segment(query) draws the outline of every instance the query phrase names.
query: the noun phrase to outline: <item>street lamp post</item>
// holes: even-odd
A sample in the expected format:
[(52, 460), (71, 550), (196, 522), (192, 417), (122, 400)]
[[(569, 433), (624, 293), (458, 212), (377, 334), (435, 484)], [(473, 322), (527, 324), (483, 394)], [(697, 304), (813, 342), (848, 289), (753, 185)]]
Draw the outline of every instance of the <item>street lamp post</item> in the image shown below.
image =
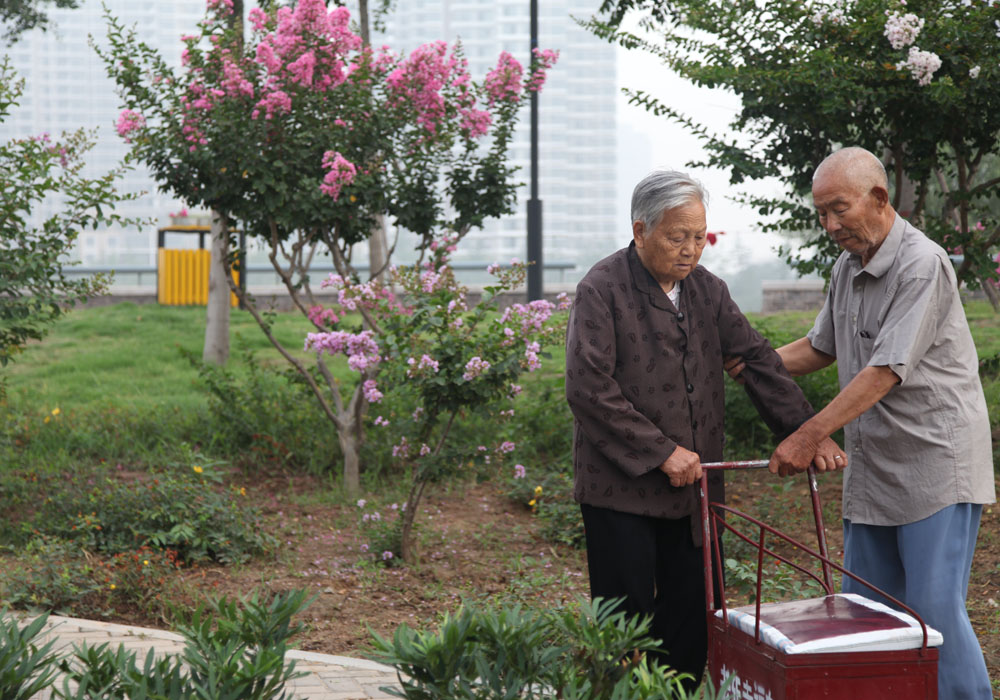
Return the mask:
[[(542, 207), (542, 203), (538, 196), (538, 91), (532, 91), (530, 97), (530, 198), (527, 203), (527, 257), (529, 265), (527, 275), (527, 294), (529, 302), (543, 298)], [(530, 60), (535, 61), (535, 51), (538, 47), (538, 0), (530, 0)]]

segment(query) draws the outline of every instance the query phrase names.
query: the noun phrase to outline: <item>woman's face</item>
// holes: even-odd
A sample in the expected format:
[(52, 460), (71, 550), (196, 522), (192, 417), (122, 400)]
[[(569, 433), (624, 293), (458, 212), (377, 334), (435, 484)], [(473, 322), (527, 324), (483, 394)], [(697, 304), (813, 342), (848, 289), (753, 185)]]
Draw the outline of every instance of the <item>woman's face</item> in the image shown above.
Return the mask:
[(638, 255), (643, 265), (660, 284), (664, 291), (670, 291), (676, 282), (682, 280), (692, 272), (698, 263), (707, 240), (706, 208), (699, 200), (693, 199), (687, 204), (665, 211), (656, 227), (648, 231), (642, 222), (633, 222), (633, 233)]

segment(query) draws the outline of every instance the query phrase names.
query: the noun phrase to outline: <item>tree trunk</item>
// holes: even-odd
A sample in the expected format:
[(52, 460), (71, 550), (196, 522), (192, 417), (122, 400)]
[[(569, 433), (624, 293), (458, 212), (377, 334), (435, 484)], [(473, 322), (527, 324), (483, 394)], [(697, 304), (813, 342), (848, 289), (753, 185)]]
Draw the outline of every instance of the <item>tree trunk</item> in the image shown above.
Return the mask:
[[(384, 216), (380, 214), (377, 218), (376, 223), (369, 234), (369, 254), (370, 278), (385, 282), (385, 272), (388, 266), (388, 249), (386, 229)], [(366, 48), (371, 45), (369, 13), (368, 6), (368, 0), (359, 0), (358, 11), (360, 26), (360, 34), (363, 44)]]
[(213, 210), (210, 240), (210, 263), (205, 336), (203, 352), (203, 362), (222, 366), (227, 362), (229, 353), (230, 292), (227, 280), (225, 267), (228, 263), (228, 223), (226, 217), (220, 212)]
[[(223, 213), (213, 209), (210, 239), (210, 260), (208, 298), (206, 312), (206, 327), (203, 351), (203, 362), (219, 365), (227, 363), (229, 352), (230, 296), (225, 266), (228, 265), (228, 219)], [(238, 39), (237, 48), (238, 54), (243, 52), (243, 16), (244, 4), (243, 0), (233, 0), (233, 10), (229, 19), (230, 27), (236, 32)], [(240, 275), (246, 275), (245, 270), (241, 270)]]
[(356, 496), (360, 491), (360, 451), (361, 443), (358, 439), (356, 426), (352, 421), (344, 424), (342, 428), (338, 430), (338, 437), (343, 456), (343, 485), (346, 492), (349, 496)]
[(375, 226), (371, 229), (369, 240), (369, 253), (370, 277), (384, 283), (388, 266), (388, 250), (385, 217), (381, 213), (377, 217)]

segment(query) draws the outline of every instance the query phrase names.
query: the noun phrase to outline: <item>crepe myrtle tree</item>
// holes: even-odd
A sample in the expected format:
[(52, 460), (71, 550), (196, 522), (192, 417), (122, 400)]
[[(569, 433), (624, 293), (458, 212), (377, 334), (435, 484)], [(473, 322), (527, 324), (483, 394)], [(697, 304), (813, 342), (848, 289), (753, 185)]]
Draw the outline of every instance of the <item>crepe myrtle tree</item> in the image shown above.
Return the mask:
[[(770, 220), (763, 229), (807, 234), (799, 245), (782, 250), (787, 259), (803, 273), (818, 271), (826, 274), (840, 249), (816, 227), (810, 203), (811, 174), (820, 161), (838, 146), (859, 145), (882, 157), (889, 173), (894, 206), (949, 250), (964, 254), (957, 277), (971, 287), (984, 286), (996, 306), (994, 252), (1000, 241), (1000, 179), (997, 165), (1000, 148), (1000, 93), (994, 87), (1000, 68), (1000, 2), (977, 0), (695, 0), (604, 0), (597, 18), (588, 23), (593, 32), (629, 48), (651, 52), (680, 75), (700, 86), (728, 89), (741, 97), (742, 106), (729, 125), (732, 134), (716, 134), (675, 107), (637, 89), (628, 91), (631, 102), (680, 123), (701, 138), (708, 157), (693, 165), (728, 169), (733, 184), (775, 177), (784, 185), (784, 195), (775, 198), (751, 196), (741, 198)], [(646, 31), (622, 31), (626, 17)]]
[[(512, 211), (517, 183), (506, 156), (523, 95), (540, 87), (557, 54), (539, 50), (527, 72), (508, 53), (501, 53), (496, 67), (477, 83), (469, 73), (460, 46), (448, 47), (443, 41), (424, 45), (405, 56), (365, 46), (350, 27), (347, 8), (327, 9), (322, 0), (301, 0), (293, 7), (253, 8), (248, 15), (250, 33), (241, 52), (227, 17), (232, 10), (230, 0), (209, 0), (207, 15), (195, 34), (185, 36), (181, 70), (172, 70), (157, 52), (108, 15), (108, 48), (98, 50), (124, 101), (117, 130), (132, 146), (130, 157), (147, 165), (162, 188), (193, 204), (213, 209), (266, 244), (270, 260), (297, 309), (308, 318), (316, 303), (307, 268), (317, 254), (330, 255), (341, 278), (360, 280), (351, 263), (352, 246), (366, 239), (381, 214), (418, 236), (421, 257), (442, 234), (452, 236), (454, 244), (486, 219)], [(357, 386), (342, 388), (319, 353), (314, 371), (276, 340), (265, 314), (229, 277), (230, 286), (284, 358), (297, 370), (338, 432), (344, 457), (344, 484), (351, 493), (359, 489), (359, 448), (363, 440), (364, 382), (372, 377), (364, 371)]]
[[(516, 445), (509, 441), (487, 446), (487, 437), (453, 432), (457, 417), (479, 412), (502, 424), (514, 416), (513, 401), (522, 389), (516, 382), (523, 373), (539, 370), (544, 346), (564, 343), (568, 295), (562, 294), (557, 305), (543, 299), (498, 309), (497, 298), (524, 284), (525, 265), (515, 260), (508, 266), (491, 265), (486, 269), (495, 279), (474, 304), (469, 300), (467, 289), (457, 282), (449, 263), (458, 234), (432, 243), (428, 259), (421, 264), (390, 268), (387, 281), (354, 282), (335, 274), (322, 283), (338, 292), (335, 305), (310, 309), (313, 320), (325, 329), (308, 335), (304, 345), (320, 354), (347, 355), (349, 364), (364, 380), (360, 388), (377, 415), (369, 422), (380, 443), (391, 446), (392, 459), (409, 480), (409, 492), (394, 536), (383, 541), (381, 562), (399, 555), (406, 561), (414, 560), (413, 531), (419, 505), (428, 485), (483, 461), (499, 466)], [(367, 328), (348, 322), (349, 314), (362, 312)]]
[[(82, 176), (83, 158), (94, 142), (94, 134), (81, 130), (54, 139), (47, 133), (0, 143), (0, 310), (0, 367), (7, 365), (29, 340), (41, 340), (49, 326), (76, 303), (103, 292), (110, 280), (107, 276), (67, 277), (70, 251), (81, 231), (101, 225), (130, 225), (138, 222), (115, 213), (116, 206), (137, 196), (118, 192), (116, 183), (126, 168), (120, 166), (101, 177), (90, 178)], [(0, 64), (0, 123), (17, 104), (24, 86), (6, 58)], [(32, 211), (54, 199), (59, 202), (56, 212), (36, 225), (32, 221)]]

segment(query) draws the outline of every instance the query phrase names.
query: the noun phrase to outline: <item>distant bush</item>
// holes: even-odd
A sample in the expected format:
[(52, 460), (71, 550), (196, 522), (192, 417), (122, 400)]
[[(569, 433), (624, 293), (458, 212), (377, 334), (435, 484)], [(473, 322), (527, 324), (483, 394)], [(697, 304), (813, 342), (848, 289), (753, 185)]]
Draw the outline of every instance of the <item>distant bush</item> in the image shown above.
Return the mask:
[(316, 399), (301, 377), (288, 371), (279, 371), (260, 364), (250, 350), (244, 350), (241, 360), (243, 366), (231, 359), (227, 368), (203, 363), (191, 353), (181, 349), (182, 354), (198, 369), (200, 380), (209, 393), (209, 423), (212, 433), (207, 449), (214, 454), (231, 456), (247, 466), (258, 467), (279, 465), (321, 474), (339, 466), (341, 454), (336, 433), (316, 406)]
[(193, 465), (166, 472), (131, 475), (129, 479), (105, 477), (101, 482), (88, 486), (73, 479), (50, 483), (57, 490), (49, 493), (31, 521), (31, 528), (38, 534), (54, 535), (68, 541), (80, 542), (87, 551), (114, 554), (133, 551), (144, 545), (173, 550), (184, 561), (212, 560), (224, 563), (240, 562), (273, 546), (274, 538), (265, 532), (258, 510), (244, 503), (242, 492), (235, 488), (225, 489), (212, 483), (218, 480), (210, 466)]

